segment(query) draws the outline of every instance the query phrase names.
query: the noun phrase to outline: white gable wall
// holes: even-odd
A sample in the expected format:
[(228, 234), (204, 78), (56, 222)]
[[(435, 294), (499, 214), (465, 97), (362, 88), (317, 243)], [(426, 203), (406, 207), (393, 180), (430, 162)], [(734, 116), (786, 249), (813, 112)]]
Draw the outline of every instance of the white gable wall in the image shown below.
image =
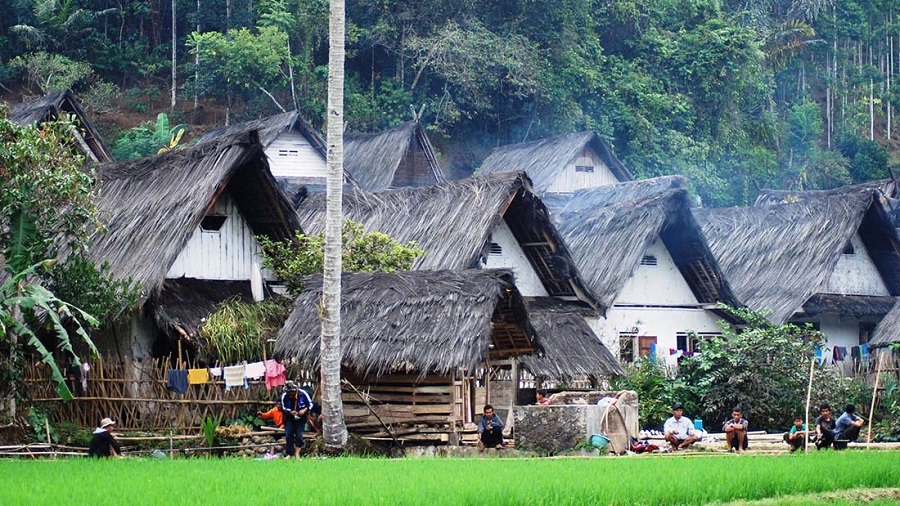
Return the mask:
[(608, 310), (606, 317), (595, 318), (587, 317), (586, 321), (615, 357), (619, 358), (619, 333), (635, 333), (639, 336), (656, 336), (657, 347), (662, 350), (677, 349), (677, 334), (686, 332), (709, 333), (720, 333), (721, 329), (717, 322), (721, 319), (712, 312), (703, 309), (681, 308), (627, 308), (613, 307)]
[(696, 305), (698, 302), (691, 289), (674, 262), (663, 242), (658, 237), (643, 255), (655, 258), (657, 265), (640, 265), (627, 281), (614, 304), (619, 305), (625, 304), (632, 305), (636, 304), (645, 305)]
[(270, 170), (275, 177), (287, 177), (326, 178), (327, 172), (326, 162), (301, 133), (292, 130), (281, 133), (265, 150), (265, 154), (269, 158)]
[[(559, 173), (545, 191), (549, 193), (570, 193), (576, 190), (614, 184), (620, 182), (598, 154), (591, 147), (585, 147), (579, 155), (572, 161), (560, 160), (560, 163), (567, 163), (565, 169)], [(575, 168), (579, 166), (584, 167), (594, 167), (592, 172), (579, 171)]]
[(882, 278), (857, 232), (851, 239), (854, 254), (842, 254), (836, 265), (828, 282), (825, 293), (830, 293), (848, 295), (870, 295), (889, 296), (890, 294)]
[(538, 275), (532, 266), (506, 222), (502, 220), (492, 232), (490, 242), (500, 246), (502, 251), (498, 254), (489, 253), (484, 264), (485, 268), (508, 268), (513, 270), (515, 277), (515, 284), (523, 296), (549, 296)]
[(249, 226), (228, 194), (223, 193), (209, 214), (228, 216), (219, 231), (204, 231), (198, 226), (194, 233), (165, 276), (170, 279), (184, 277), (213, 280), (250, 280), (253, 276), (253, 269), (259, 269), (260, 261), (260, 247)]

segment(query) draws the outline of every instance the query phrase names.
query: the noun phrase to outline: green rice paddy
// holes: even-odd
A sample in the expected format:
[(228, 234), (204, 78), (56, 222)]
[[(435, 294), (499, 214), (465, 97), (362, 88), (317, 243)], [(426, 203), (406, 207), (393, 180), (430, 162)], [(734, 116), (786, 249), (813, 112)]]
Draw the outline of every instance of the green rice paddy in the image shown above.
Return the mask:
[[(77, 504), (96, 506), (118, 504), (389, 504), (517, 504), (696, 504), (773, 498), (856, 489), (900, 487), (900, 451), (847, 451), (773, 456), (656, 456), (608, 458), (530, 459), (499, 458), (441, 459), (363, 459), (353, 458), (258, 461), (246, 459), (230, 459), (8, 460), (0, 461), (0, 505)], [(829, 499), (828, 504), (854, 503), (852, 493), (846, 501)]]

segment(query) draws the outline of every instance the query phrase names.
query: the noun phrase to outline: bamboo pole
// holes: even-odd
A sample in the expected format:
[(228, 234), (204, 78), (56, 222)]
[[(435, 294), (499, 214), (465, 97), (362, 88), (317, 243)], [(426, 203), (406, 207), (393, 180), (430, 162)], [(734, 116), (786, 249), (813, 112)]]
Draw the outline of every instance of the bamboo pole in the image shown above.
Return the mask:
[(884, 355), (883, 353), (879, 353), (879, 357), (878, 364), (876, 368), (876, 373), (869, 414), (869, 424), (867, 438), (867, 448), (868, 450), (872, 442), (873, 420), (874, 411), (878, 393), (878, 387)]
[(809, 377), (807, 394), (805, 412), (806, 433), (804, 439), (804, 450), (807, 454), (809, 451), (809, 433), (810, 429), (809, 418), (809, 414), (811, 398), (811, 393), (813, 381), (816, 358), (814, 355), (811, 360)]

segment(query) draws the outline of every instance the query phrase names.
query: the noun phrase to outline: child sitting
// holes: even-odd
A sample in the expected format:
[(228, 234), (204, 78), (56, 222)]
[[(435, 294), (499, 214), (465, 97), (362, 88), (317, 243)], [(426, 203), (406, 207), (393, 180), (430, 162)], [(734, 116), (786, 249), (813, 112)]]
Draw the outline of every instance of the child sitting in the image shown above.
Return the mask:
[(797, 415), (793, 417), (793, 424), (789, 432), (784, 433), (783, 438), (786, 443), (791, 447), (790, 451), (793, 452), (805, 445), (805, 439), (807, 435), (807, 426), (804, 424), (801, 416)]

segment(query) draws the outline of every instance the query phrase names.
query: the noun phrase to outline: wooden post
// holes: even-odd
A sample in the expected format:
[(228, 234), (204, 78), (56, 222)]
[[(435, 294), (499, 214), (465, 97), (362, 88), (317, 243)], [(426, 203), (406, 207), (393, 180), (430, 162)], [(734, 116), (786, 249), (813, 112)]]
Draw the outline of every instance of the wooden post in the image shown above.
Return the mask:
[(804, 439), (804, 451), (808, 453), (809, 451), (809, 435), (810, 431), (809, 416), (811, 397), (811, 392), (814, 374), (814, 370), (816, 359), (815, 355), (811, 360), (807, 395), (806, 402), (805, 413), (806, 433)]
[(879, 353), (879, 358), (876, 373), (873, 391), (872, 394), (872, 400), (869, 413), (869, 424), (867, 438), (867, 448), (868, 450), (872, 442), (873, 420), (874, 411), (878, 393), (878, 387), (883, 361), (884, 353)]
[(178, 369), (182, 369), (182, 340), (179, 338), (177, 341), (177, 354), (178, 352), (177, 361), (177, 367)]

